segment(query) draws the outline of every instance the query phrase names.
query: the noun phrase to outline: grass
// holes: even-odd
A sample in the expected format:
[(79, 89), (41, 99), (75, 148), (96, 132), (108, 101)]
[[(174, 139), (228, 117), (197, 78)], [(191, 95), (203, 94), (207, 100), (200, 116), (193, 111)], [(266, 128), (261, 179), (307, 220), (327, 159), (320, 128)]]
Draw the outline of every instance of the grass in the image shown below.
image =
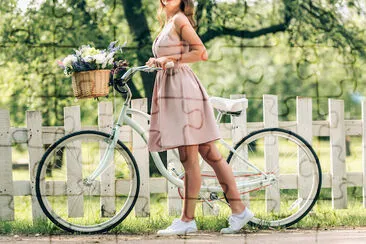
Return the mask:
[(311, 212), (302, 220), (297, 224), (292, 227), (305, 228), (316, 228), (349, 227), (353, 227), (366, 226), (366, 210), (362, 204), (362, 187), (348, 187), (348, 209), (341, 209), (333, 210), (331, 207), (331, 189), (322, 189), (320, 197), (317, 203)]
[[(350, 187), (348, 190), (348, 209), (333, 210), (331, 207), (331, 193), (330, 189), (322, 189), (320, 199), (310, 213), (298, 223), (289, 228), (309, 229), (320, 228), (351, 227), (366, 226), (366, 210), (362, 205), (362, 187)], [(133, 212), (119, 225), (110, 231), (110, 233), (125, 234), (154, 234), (158, 230), (168, 226), (176, 216), (169, 216), (166, 209), (167, 204), (166, 199), (166, 194), (151, 194), (151, 198), (150, 217), (135, 217)], [(15, 197), (15, 221), (8, 222), (4, 221), (0, 222), (0, 234), (6, 235), (19, 234), (65, 234), (65, 231), (61, 230), (49, 221), (41, 221), (33, 224), (31, 220), (30, 196), (23, 196), (21, 197)], [(227, 207), (218, 216), (202, 215), (202, 204), (198, 203), (196, 210), (196, 219), (198, 227), (201, 231), (216, 232), (227, 225), (227, 219), (229, 212)], [(254, 232), (258, 230), (257, 228), (248, 226), (244, 231)]]
[[(293, 228), (309, 229), (314, 228), (353, 227), (366, 226), (366, 210), (362, 204), (362, 187), (348, 187), (348, 209), (332, 210), (331, 195), (331, 189), (322, 189), (320, 199), (310, 213), (298, 223), (290, 227)], [(154, 234), (159, 229), (164, 228), (170, 224), (172, 220), (179, 216), (168, 216), (167, 209), (166, 194), (151, 194), (150, 217), (143, 217), (136, 218), (133, 212), (119, 225), (109, 232), (114, 233), (145, 234)], [(61, 230), (48, 220), (35, 223), (32, 223), (31, 208), (31, 201), (30, 196), (18, 196), (14, 198), (15, 212), (15, 221), (0, 221), (0, 234), (10, 235), (15, 234), (66, 234)], [(223, 211), (217, 216), (203, 216), (201, 204), (197, 205), (196, 217), (198, 228), (203, 231), (212, 231), (216, 232), (227, 225), (227, 218), (230, 211)], [(346, 164), (347, 172), (362, 172), (362, 168), (361, 137), (351, 137), (351, 150), (352, 154), (346, 158)], [(320, 159), (323, 173), (330, 172), (330, 156), (329, 141), (313, 139), (313, 146)], [(13, 180), (29, 180), (29, 171), (26, 169), (13, 170)], [(13, 161), (20, 161), (28, 152), (13, 150)], [(246, 231), (258, 231), (253, 227), (246, 227)], [(225, 155), (225, 149), (221, 148), (223, 156), (227, 157), (227, 152)]]

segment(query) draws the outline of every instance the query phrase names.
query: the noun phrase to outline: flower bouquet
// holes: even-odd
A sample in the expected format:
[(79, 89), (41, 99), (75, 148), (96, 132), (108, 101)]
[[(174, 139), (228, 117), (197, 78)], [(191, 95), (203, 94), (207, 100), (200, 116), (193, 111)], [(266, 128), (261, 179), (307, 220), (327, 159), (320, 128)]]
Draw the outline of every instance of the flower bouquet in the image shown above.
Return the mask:
[(109, 92), (109, 87), (108, 87), (110, 76), (114, 74), (110, 70), (116, 66), (116, 62), (114, 62), (114, 57), (118, 52), (122, 53), (122, 47), (124, 47), (126, 43), (123, 46), (117, 45), (117, 40), (109, 44), (107, 50), (100, 50), (90, 46), (91, 45), (83, 45), (78, 50), (74, 50), (75, 54), (67, 55), (62, 61), (58, 61), (59, 66), (64, 69), (65, 76), (72, 77), (73, 94), (78, 98), (87, 98), (94, 97), (92, 98), (107, 96)]

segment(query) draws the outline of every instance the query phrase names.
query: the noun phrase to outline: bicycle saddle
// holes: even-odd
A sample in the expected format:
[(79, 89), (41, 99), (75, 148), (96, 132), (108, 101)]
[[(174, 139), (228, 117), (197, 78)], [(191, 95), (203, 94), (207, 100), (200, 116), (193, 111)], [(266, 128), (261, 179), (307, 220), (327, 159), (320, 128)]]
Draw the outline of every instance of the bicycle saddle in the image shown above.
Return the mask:
[(248, 105), (248, 101), (247, 98), (234, 99), (230, 99), (219, 97), (210, 97), (209, 99), (213, 107), (221, 111), (231, 112), (235, 113), (236, 112), (240, 112), (244, 109), (246, 109)]

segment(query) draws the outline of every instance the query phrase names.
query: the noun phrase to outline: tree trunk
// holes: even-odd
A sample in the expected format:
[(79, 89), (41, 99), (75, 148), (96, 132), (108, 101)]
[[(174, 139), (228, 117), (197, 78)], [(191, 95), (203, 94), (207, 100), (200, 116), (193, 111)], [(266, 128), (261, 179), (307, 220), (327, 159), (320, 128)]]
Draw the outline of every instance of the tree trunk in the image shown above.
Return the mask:
[[(124, 11), (130, 30), (134, 37), (134, 40), (137, 44), (138, 48), (137, 57), (139, 65), (144, 65), (147, 60), (152, 56), (151, 46), (152, 46), (151, 36), (147, 21), (143, 11), (141, 11), (142, 7), (141, 0), (122, 0)], [(148, 100), (148, 111), (150, 111), (152, 94), (154, 85), (155, 75), (150, 74), (143, 72), (141, 72), (142, 78), (145, 95)]]
[[(152, 44), (151, 36), (147, 21), (143, 11), (141, 11), (142, 7), (141, 0), (122, 0), (125, 16), (127, 20), (130, 30), (134, 37), (134, 41), (137, 43), (138, 47), (137, 57), (139, 65), (144, 65), (147, 60), (153, 55), (151, 50)], [(155, 80), (155, 74), (142, 72), (141, 74), (142, 78), (145, 95), (148, 101), (148, 112), (150, 113), (153, 89)], [(158, 172), (157, 171), (156, 167), (153, 167), (153, 162), (151, 155), (149, 158), (150, 174)], [(165, 151), (159, 153), (160, 156), (164, 164), (166, 165), (167, 158), (166, 157), (167, 153)]]

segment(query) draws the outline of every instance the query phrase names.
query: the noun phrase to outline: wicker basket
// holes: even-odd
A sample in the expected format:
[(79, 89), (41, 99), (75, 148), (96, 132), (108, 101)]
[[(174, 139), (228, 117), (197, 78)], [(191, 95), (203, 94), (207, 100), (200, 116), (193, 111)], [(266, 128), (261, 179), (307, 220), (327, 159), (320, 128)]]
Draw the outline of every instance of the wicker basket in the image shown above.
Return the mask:
[(108, 86), (110, 75), (110, 70), (93, 70), (91, 71), (75, 72), (72, 76), (72, 86), (75, 97), (79, 98), (91, 98), (107, 96), (109, 92), (109, 88)]

